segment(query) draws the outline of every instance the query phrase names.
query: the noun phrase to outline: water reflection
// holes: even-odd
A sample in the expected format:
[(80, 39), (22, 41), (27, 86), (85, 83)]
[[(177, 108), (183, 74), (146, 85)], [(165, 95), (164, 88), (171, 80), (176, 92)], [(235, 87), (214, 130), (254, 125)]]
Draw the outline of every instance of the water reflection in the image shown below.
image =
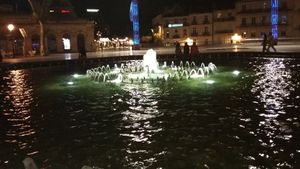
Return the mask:
[(162, 116), (162, 114), (158, 109), (158, 105), (159, 88), (151, 87), (147, 85), (143, 85), (143, 87), (136, 85), (125, 85), (124, 90), (128, 92), (129, 96), (125, 101), (129, 107), (129, 110), (127, 110), (122, 113), (123, 117), (122, 120), (121, 129), (122, 133), (120, 135), (123, 139), (126, 146), (125, 150), (125, 165), (131, 168), (146, 168), (153, 165), (160, 158), (166, 153), (163, 151), (157, 152), (153, 152), (153, 148), (150, 147), (154, 142), (154, 136), (159, 134), (163, 130), (162, 123), (157, 120), (158, 117)]
[(20, 150), (24, 152), (28, 155), (35, 154), (39, 152), (33, 150), (32, 147), (33, 143), (36, 141), (35, 138), (36, 131), (32, 125), (32, 116), (31, 112), (33, 107), (34, 98), (33, 97), (33, 90), (32, 86), (28, 82), (28, 78), (26, 74), (23, 70), (14, 70), (10, 71), (8, 77), (4, 80), (7, 80), (7, 86), (8, 90), (5, 91), (4, 106), (3, 113), (8, 123), (9, 127), (6, 133), (5, 142), (11, 145), (16, 147), (16, 152)]
[[(285, 109), (289, 106), (286, 101), (290, 99), (291, 92), (295, 90), (294, 87), (295, 87), (292, 81), (292, 77), (290, 68), (285, 65), (289, 65), (288, 61), (283, 59), (269, 59), (265, 64), (259, 65), (255, 68), (257, 73), (256, 76), (258, 77), (255, 81), (252, 87), (252, 92), (256, 97), (258, 101), (257, 104), (262, 104), (263, 106), (262, 110), (257, 110), (260, 114), (261, 119), (256, 130), (249, 133), (258, 136), (258, 140), (261, 146), (267, 149), (267, 151), (262, 150), (258, 155), (263, 158), (268, 159), (272, 157), (276, 157), (280, 152), (287, 151), (282, 147), (276, 144), (282, 144), (282, 140), (283, 141), (289, 142), (293, 137), (291, 128), (288, 121), (284, 118), (279, 116), (283, 116), (287, 113)], [(280, 164), (279, 160), (277, 166), (284, 166), (289, 168), (292, 166), (285, 161)]]

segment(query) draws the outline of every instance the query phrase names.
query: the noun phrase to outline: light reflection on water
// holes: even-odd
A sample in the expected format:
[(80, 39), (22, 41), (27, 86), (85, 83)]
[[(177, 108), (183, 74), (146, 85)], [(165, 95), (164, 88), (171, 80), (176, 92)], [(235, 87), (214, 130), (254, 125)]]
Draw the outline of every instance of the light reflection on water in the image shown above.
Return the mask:
[[(250, 131), (250, 133), (258, 137), (258, 141), (264, 149), (263, 149), (257, 154), (265, 159), (274, 159), (278, 158), (278, 155), (285, 151), (289, 151), (280, 146), (277, 146), (277, 144), (283, 144), (285, 141), (287, 145), (293, 137), (293, 132), (291, 128), (290, 121), (284, 117), (287, 113), (286, 111), (288, 107), (294, 107), (294, 104), (289, 105), (288, 102), (291, 98), (290, 99), (291, 92), (295, 91), (296, 84), (292, 80), (292, 75), (290, 67), (289, 61), (283, 59), (279, 59), (269, 59), (263, 64), (254, 66), (256, 73), (257, 78), (255, 80), (251, 91), (259, 102), (262, 103), (263, 108), (259, 111), (259, 115), (261, 119), (255, 131)], [(277, 167), (293, 168), (289, 162), (282, 160), (277, 160)], [(290, 152), (290, 156), (293, 157), (295, 152)], [(298, 121), (297, 116), (292, 121)], [(251, 166), (255, 169), (257, 167)], [(258, 106), (257, 110), (260, 108)]]
[[(38, 74), (36, 69), (32, 72), (22, 71), (13, 71), (5, 73), (5, 90), (1, 89), (0, 97), (4, 102), (4, 114), (0, 114), (0, 168), (22, 168), (21, 162), (26, 155), (34, 154), (32, 158), (37, 159), (38, 165), (45, 169), (66, 168), (80, 168), (84, 165), (97, 166), (101, 168), (229, 168), (271, 169), (276, 168), (291, 168), (297, 166), (300, 158), (299, 135), (299, 98), (300, 76), (297, 72), (300, 66), (286, 59), (268, 59), (250, 63), (230, 64), (212, 77), (219, 82), (209, 85), (192, 81), (150, 85), (145, 84), (137, 85), (128, 84), (117, 86), (111, 84), (95, 83), (83, 78), (74, 78), (71, 74), (64, 72), (62, 76), (56, 74), (53, 70)], [(238, 69), (242, 73), (238, 76), (233, 76), (231, 72)], [(67, 81), (74, 81), (73, 85), (66, 85)], [(40, 79), (48, 79), (46, 84), (42, 83)], [(36, 120), (42, 116), (43, 120)]]
[(31, 147), (36, 141), (35, 133), (36, 134), (35, 128), (32, 125), (32, 110), (34, 106), (33, 87), (31, 84), (28, 84), (28, 80), (25, 71), (21, 70), (14, 70), (9, 72), (9, 75), (3, 80), (7, 81), (8, 90), (5, 91), (4, 104), (10, 105), (10, 109), (3, 109), (3, 114), (7, 120), (9, 126), (10, 126), (6, 132), (6, 138), (5, 142), (15, 147), (14, 153), (18, 154), (20, 150), (28, 155), (33, 155), (39, 152), (35, 150)]
[(152, 87), (149, 85), (142, 85), (142, 87), (139, 85), (125, 85), (123, 88), (129, 95), (128, 99), (123, 101), (129, 105), (129, 109), (121, 113), (123, 115), (122, 119), (120, 136), (124, 138), (125, 145), (128, 145), (125, 148), (126, 153), (125, 158), (125, 166), (132, 168), (147, 168), (151, 166), (166, 153), (165, 151), (158, 152), (151, 155), (153, 150), (149, 149), (154, 140), (152, 135), (157, 135), (164, 129), (161, 127), (162, 123), (158, 124), (161, 126), (151, 124), (159, 117), (164, 115), (158, 110), (158, 102), (157, 100), (159, 96), (160, 90), (158, 87)]

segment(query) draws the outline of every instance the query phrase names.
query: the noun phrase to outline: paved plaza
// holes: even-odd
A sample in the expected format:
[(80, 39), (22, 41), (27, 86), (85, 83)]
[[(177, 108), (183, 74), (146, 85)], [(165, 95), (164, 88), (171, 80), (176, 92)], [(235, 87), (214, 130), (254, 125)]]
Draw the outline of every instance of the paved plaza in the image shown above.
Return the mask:
[[(229, 45), (216, 46), (204, 47), (199, 47), (200, 53), (226, 52), (259, 52), (262, 50), (262, 46), (257, 43), (251, 44)], [(21, 56), (14, 58), (4, 58), (4, 63), (10, 63), (33, 62), (48, 61), (67, 60), (71, 60), (78, 59), (78, 53), (59, 53), (57, 54), (52, 54), (43, 57), (39, 56), (29, 57), (21, 57)], [(143, 48), (139, 50), (121, 49), (106, 49), (102, 51), (86, 53), (88, 58), (96, 58), (124, 56), (144, 55), (149, 48)], [(279, 44), (276, 48), (278, 52), (289, 53), (296, 53), (300, 52), (300, 43), (293, 43), (289, 43)], [(158, 55), (169, 54), (175, 54), (175, 47), (158, 47), (154, 49)]]

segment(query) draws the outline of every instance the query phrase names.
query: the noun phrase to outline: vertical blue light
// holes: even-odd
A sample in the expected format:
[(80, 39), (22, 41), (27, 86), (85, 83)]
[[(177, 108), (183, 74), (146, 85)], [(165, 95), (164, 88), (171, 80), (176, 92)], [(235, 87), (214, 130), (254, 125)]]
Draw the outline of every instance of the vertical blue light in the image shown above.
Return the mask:
[(273, 38), (276, 39), (278, 38), (278, 0), (271, 0), (271, 30)]
[(133, 25), (133, 41), (134, 45), (139, 45), (140, 41), (139, 32), (139, 18), (138, 1), (136, 0), (132, 0), (130, 7), (130, 20), (132, 21)]

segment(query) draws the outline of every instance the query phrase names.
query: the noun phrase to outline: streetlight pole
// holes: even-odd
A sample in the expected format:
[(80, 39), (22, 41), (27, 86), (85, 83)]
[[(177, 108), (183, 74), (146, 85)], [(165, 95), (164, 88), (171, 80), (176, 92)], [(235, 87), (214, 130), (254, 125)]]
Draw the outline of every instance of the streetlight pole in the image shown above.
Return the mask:
[(12, 49), (12, 57), (15, 57), (14, 54), (15, 53), (14, 48), (14, 42), (13, 31), (15, 28), (16, 27), (12, 24), (8, 24), (8, 26), (7, 27), (10, 32), (11, 39), (12, 43), (11, 41)]

